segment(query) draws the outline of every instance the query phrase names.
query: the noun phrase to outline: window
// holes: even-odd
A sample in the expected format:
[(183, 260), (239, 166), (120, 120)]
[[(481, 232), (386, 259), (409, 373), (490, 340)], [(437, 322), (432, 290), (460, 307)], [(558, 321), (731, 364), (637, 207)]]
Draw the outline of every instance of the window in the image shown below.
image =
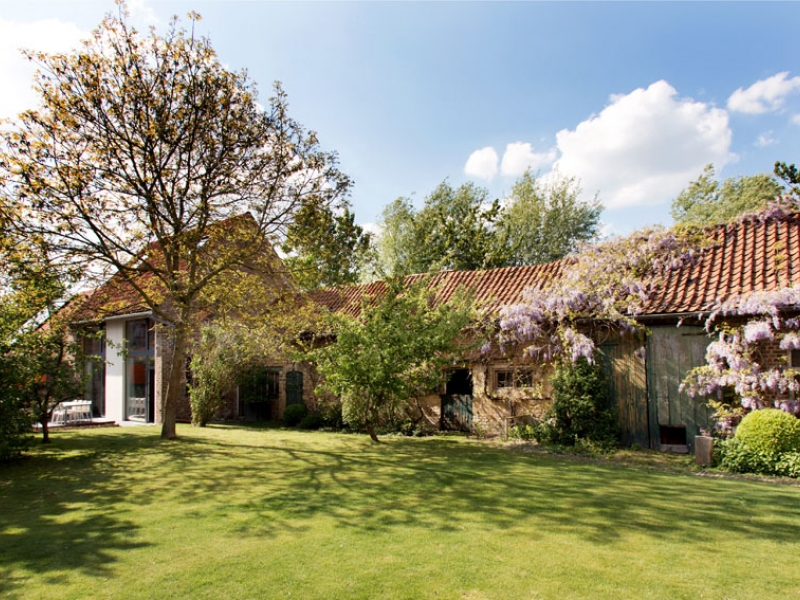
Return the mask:
[(105, 415), (105, 364), (104, 360), (105, 354), (105, 347), (102, 327), (88, 327), (80, 332), (81, 345), (85, 358), (84, 366), (85, 378), (84, 400), (89, 400), (92, 404), (93, 417), (101, 417)]
[(138, 319), (127, 322), (127, 329), (126, 334), (128, 345), (129, 352), (141, 352), (146, 351), (152, 347), (152, 334), (149, 319)]
[(126, 337), (128, 352), (126, 363), (126, 419), (135, 421), (154, 422), (155, 416), (155, 381), (154, 358), (154, 340), (153, 323), (147, 318), (131, 320), (126, 323)]
[(529, 388), (534, 386), (534, 373), (533, 369), (527, 368), (517, 368), (515, 369), (505, 369), (496, 371), (495, 387), (498, 389), (505, 388)]

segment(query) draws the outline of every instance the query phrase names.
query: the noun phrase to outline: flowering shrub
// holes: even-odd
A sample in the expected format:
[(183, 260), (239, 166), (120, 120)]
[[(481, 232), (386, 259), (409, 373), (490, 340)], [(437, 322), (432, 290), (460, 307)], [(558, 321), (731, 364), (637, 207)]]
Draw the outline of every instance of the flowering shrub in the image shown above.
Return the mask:
[[(527, 289), (521, 303), (507, 307), (501, 312), (499, 343), (501, 350), (512, 344), (521, 346), (527, 355), (542, 360), (593, 361), (596, 342), (609, 335), (625, 336), (642, 332), (644, 328), (635, 319), (659, 291), (669, 272), (695, 264), (702, 256), (706, 236), (698, 228), (641, 230), (627, 237), (592, 246), (585, 246), (579, 254), (564, 260), (561, 275), (543, 289)], [(730, 432), (741, 417), (749, 411), (771, 406), (800, 415), (800, 402), (791, 398), (800, 392), (800, 370), (782, 364), (766, 365), (759, 354), (764, 344), (776, 344), (785, 351), (800, 349), (800, 318), (790, 316), (786, 311), (800, 307), (800, 288), (788, 287), (780, 290), (753, 292), (737, 296), (710, 307), (705, 329), (717, 338), (707, 347), (706, 364), (690, 371), (680, 388), (691, 396), (734, 397), (734, 401), (718, 399), (711, 402), (719, 425)], [(784, 197), (758, 213), (742, 215), (738, 221), (765, 221), (782, 218), (800, 209), (796, 199)]]
[[(789, 394), (800, 392), (797, 380), (800, 370), (779, 364), (767, 366), (761, 356), (761, 345), (766, 342), (777, 342), (780, 349), (788, 351), (800, 347), (800, 318), (787, 316), (786, 311), (800, 305), (800, 289), (792, 287), (769, 292), (760, 291), (734, 297), (719, 305), (706, 319), (706, 329), (718, 338), (707, 346), (706, 365), (690, 370), (681, 387), (691, 396), (703, 395), (718, 396), (726, 388), (732, 389), (737, 399), (737, 403), (711, 402), (716, 409), (715, 418), (740, 417), (748, 411), (760, 409), (770, 406), (797, 414), (800, 403), (789, 398)], [(737, 326), (720, 321), (721, 317), (745, 320)]]

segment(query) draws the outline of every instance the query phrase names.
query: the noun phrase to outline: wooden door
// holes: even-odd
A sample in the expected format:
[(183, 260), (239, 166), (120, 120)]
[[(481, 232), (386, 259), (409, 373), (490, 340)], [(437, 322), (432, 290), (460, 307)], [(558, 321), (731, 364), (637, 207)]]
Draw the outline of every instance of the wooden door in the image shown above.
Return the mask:
[(699, 434), (701, 429), (713, 428), (712, 411), (707, 405), (708, 398), (702, 397), (692, 398), (685, 393), (679, 391), (680, 385), (691, 368), (705, 364), (705, 351), (710, 340), (703, 328), (683, 326), (653, 327), (648, 338), (647, 361), (647, 385), (650, 425), (650, 436), (655, 448), (665, 445), (680, 445), (681, 438), (685, 438), (685, 444), (691, 452), (694, 447), (694, 437)]
[(609, 396), (616, 413), (624, 445), (636, 445), (646, 448), (651, 446), (648, 417), (646, 374), (645, 362), (637, 351), (644, 344), (640, 340), (622, 340), (617, 342), (604, 344), (599, 347), (599, 363), (603, 369), (607, 381)]

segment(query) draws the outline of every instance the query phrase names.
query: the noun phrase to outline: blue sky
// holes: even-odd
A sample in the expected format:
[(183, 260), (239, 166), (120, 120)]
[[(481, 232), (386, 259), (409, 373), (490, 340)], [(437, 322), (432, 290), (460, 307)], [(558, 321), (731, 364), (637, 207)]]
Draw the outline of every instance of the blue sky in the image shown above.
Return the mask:
[[(411, 196), (417, 204), (446, 177), (454, 186), (471, 180), (501, 199), (528, 166), (545, 177), (554, 169), (580, 179), (587, 197), (597, 193), (607, 208), (602, 217), (608, 232), (624, 233), (652, 223), (670, 224), (669, 201), (710, 162), (722, 177), (770, 172), (775, 160), (800, 161), (800, 37), (796, 34), (800, 3), (504, 2), (266, 2), (259, 0), (137, 0), (129, 4), (136, 24), (162, 27), (172, 14), (202, 13), (201, 32), (208, 34), (222, 61), (234, 69), (246, 68), (266, 98), (273, 80), (282, 80), (295, 119), (317, 132), (324, 148), (338, 151), (342, 169), (356, 181), (351, 198), (359, 223), (376, 223), (383, 207), (398, 196)], [(31, 75), (13, 49), (20, 46), (62, 51), (95, 27), (104, 13), (115, 9), (111, 0), (0, 0), (0, 116), (11, 116), (34, 101), (26, 92)]]

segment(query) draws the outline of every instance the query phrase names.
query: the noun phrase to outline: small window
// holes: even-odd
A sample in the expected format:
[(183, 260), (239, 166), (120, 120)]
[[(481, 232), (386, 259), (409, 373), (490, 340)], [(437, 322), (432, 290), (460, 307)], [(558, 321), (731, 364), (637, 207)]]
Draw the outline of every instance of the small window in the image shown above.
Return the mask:
[(534, 386), (534, 373), (533, 369), (521, 368), (517, 369), (496, 370), (496, 389), (507, 388), (529, 388)]
[(152, 346), (152, 334), (149, 319), (139, 319), (127, 322), (127, 338), (129, 351), (135, 352), (148, 351)]

